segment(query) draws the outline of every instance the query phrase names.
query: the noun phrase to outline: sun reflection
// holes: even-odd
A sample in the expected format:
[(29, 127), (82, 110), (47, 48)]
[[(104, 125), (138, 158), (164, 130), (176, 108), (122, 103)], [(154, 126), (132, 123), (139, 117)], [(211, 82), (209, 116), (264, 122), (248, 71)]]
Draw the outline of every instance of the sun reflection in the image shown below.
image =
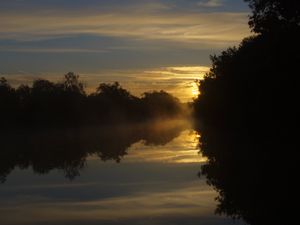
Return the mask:
[(181, 135), (169, 143), (163, 146), (146, 146), (143, 141), (141, 141), (131, 146), (129, 150), (129, 153), (124, 159), (125, 162), (152, 162), (175, 163), (194, 163), (205, 162), (207, 161), (206, 157), (202, 156), (199, 152), (199, 148), (198, 143), (199, 137), (198, 133), (192, 130), (186, 130), (181, 133)]

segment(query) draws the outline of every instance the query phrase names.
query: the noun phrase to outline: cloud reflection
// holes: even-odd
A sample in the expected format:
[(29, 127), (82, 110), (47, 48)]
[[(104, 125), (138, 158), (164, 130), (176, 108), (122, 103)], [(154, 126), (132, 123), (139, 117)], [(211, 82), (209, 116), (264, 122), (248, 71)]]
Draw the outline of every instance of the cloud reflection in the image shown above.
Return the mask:
[(163, 146), (158, 146), (154, 147), (145, 145), (144, 141), (135, 144), (129, 148), (130, 154), (125, 157), (125, 162), (153, 162), (176, 163), (189, 163), (206, 162), (206, 157), (203, 157), (199, 152), (198, 144), (196, 140), (199, 138), (197, 133), (192, 130), (187, 130), (182, 132), (180, 136), (176, 138), (167, 145)]
[[(184, 187), (168, 191), (151, 192), (143, 193), (143, 192), (131, 194), (125, 196), (92, 200), (88, 201), (59, 201), (54, 199), (38, 198), (31, 198), (31, 204), (28, 204), (26, 200), (22, 203), (18, 202), (17, 206), (11, 204), (4, 209), (0, 206), (0, 212), (7, 211), (6, 216), (4, 213), (2, 219), (9, 224), (22, 224), (26, 223), (35, 224), (42, 223), (46, 221), (55, 224), (65, 224), (71, 222), (75, 222), (75, 224), (96, 222), (112, 224), (125, 224), (129, 222), (136, 224), (144, 224), (145, 220), (151, 218), (153, 224), (169, 224), (163, 221), (176, 221), (187, 220), (190, 218), (197, 218), (198, 221), (215, 222), (225, 221), (223, 217), (212, 216), (215, 206), (212, 200), (216, 197), (216, 193), (205, 185), (199, 188), (199, 182), (193, 182)], [(14, 217), (6, 217), (12, 212), (14, 212)]]

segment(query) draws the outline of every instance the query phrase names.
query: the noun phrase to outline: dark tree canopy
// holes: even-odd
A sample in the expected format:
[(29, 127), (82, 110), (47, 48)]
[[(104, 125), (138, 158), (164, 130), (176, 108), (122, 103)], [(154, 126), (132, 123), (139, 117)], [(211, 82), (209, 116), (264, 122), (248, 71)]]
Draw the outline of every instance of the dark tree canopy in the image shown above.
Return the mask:
[(138, 98), (125, 89), (117, 82), (111, 84), (101, 83), (94, 93), (88, 94), (85, 92), (83, 83), (79, 80), (79, 76), (69, 71), (64, 77), (63, 81), (55, 83), (47, 80), (41, 79), (35, 80), (31, 86), (21, 85), (16, 88), (11, 87), (5, 78), (0, 78), (0, 115), (2, 122), (0, 129), (14, 129), (17, 127), (38, 128), (61, 127), (72, 127), (133, 122), (179, 117), (185, 115), (184, 104), (180, 103), (178, 99), (165, 92), (154, 92), (144, 93), (143, 97)]
[[(209, 184), (214, 186), (219, 193), (217, 212), (236, 218), (241, 218), (253, 225), (271, 225), (293, 224), (289, 222), (297, 219), (297, 214), (292, 206), (299, 190), (296, 177), (298, 177), (300, 161), (298, 156), (299, 144), (299, 136), (298, 129), (300, 110), (299, 89), (300, 91), (299, 72), (295, 67), (300, 61), (299, 51), (300, 51), (299, 35), (293, 39), (278, 36), (272, 40), (261, 36), (250, 38), (244, 41), (239, 48), (230, 48), (219, 56), (212, 56), (213, 66), (210, 72), (200, 84), (200, 90), (201, 94), (195, 102), (195, 110), (200, 123), (198, 130), (201, 135), (199, 142), (202, 153), (208, 157), (208, 163), (202, 167), (201, 174), (206, 176)], [(283, 39), (286, 44), (282, 45)]]
[(253, 31), (258, 33), (271, 32), (280, 30), (295, 29), (299, 29), (300, 25), (300, 0), (244, 0), (249, 3), (249, 5), (252, 10), (253, 14), (250, 18), (249, 24)]
[(299, 177), (299, 166), (300, 161), (298, 156), (299, 144), (298, 128), (300, 111), (300, 100), (299, 93), (300, 87), (299, 76), (300, 48), (299, 1), (287, 0), (282, 1), (262, 0), (248, 0), (253, 10), (253, 15), (250, 19), (250, 25), (257, 34), (243, 40), (239, 46), (229, 48), (220, 54), (211, 57), (212, 63), (211, 70), (199, 84), (200, 94), (194, 103), (196, 115), (200, 122), (197, 129), (201, 135), (199, 142), (203, 154), (208, 157), (208, 163), (202, 167), (201, 174), (206, 176), (209, 183), (219, 192), (217, 212), (236, 218), (241, 218), (252, 225), (271, 225), (291, 224), (296, 221), (298, 216), (294, 207), (295, 197), (299, 191), (296, 177)]
[(70, 92), (79, 93), (84, 95), (85, 94), (84, 87), (83, 83), (79, 81), (79, 76), (72, 72), (68, 72), (64, 77), (65, 79), (63, 83), (63, 86), (65, 90)]

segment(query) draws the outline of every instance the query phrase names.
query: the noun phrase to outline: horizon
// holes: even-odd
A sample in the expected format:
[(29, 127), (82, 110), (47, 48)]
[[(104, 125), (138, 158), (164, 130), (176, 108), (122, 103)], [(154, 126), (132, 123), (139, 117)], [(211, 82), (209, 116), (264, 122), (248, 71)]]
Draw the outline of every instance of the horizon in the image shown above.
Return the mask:
[(42, 78), (56, 81), (66, 73), (70, 71), (80, 75), (83, 80), (87, 85), (88, 91), (92, 91), (100, 83), (117, 81), (135, 95), (139, 95), (145, 91), (162, 89), (174, 95), (184, 102), (191, 101), (197, 94), (195, 80), (201, 79), (210, 67), (209, 55), (218, 54), (229, 46), (237, 45), (242, 39), (250, 34), (247, 22), (249, 11), (247, 4), (242, 1), (238, 2), (230, 0), (196, 0), (184, 1), (180, 0), (172, 1), (168, 0), (142, 1), (131, 0), (126, 2), (118, 0), (110, 1), (80, 0), (74, 1), (65, 0), (61, 1), (38, 1), (34, 0), (24, 1), (17, 0), (9, 1), (0, 1), (0, 24), (2, 28), (0, 34), (0, 76), (5, 77), (14, 86), (24, 83), (31, 83), (34, 79)]
[(6, 225), (38, 225), (42, 223), (58, 225), (104, 224), (111, 225), (197, 225), (274, 225), (291, 224), (298, 219), (293, 206), (298, 187), (292, 178), (298, 175), (298, 142), (297, 123), (300, 113), (297, 106), (299, 93), (298, 71), (295, 66), (300, 60), (300, 0), (294, 0), (40, 0), (0, 0), (0, 144), (0, 219)]

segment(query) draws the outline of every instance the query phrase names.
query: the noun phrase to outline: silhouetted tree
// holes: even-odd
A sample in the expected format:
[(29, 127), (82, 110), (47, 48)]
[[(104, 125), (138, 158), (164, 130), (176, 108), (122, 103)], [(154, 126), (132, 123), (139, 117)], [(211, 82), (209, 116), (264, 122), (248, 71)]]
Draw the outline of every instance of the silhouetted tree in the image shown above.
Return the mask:
[(63, 83), (63, 87), (65, 91), (73, 92), (74, 93), (78, 93), (84, 95), (85, 95), (84, 87), (83, 83), (79, 81), (79, 76), (72, 72), (70, 72), (65, 75), (65, 79)]
[(147, 114), (151, 117), (168, 117), (182, 113), (182, 110), (180, 100), (175, 97), (171, 95), (166, 92), (161, 90), (162, 91), (145, 92), (142, 97), (141, 100), (143, 104)]
[(117, 82), (111, 84), (101, 83), (95, 92), (88, 95), (85, 92), (83, 83), (79, 80), (79, 76), (70, 71), (64, 76), (64, 80), (56, 83), (42, 79), (35, 80), (31, 87), (25, 85), (21, 85), (16, 89), (11, 87), (5, 78), (1, 78), (0, 83), (0, 115), (3, 121), (2, 128), (6, 128), (15, 129), (16, 127), (41, 128), (74, 127), (91, 125), (124, 123), (135, 122), (157, 119), (164, 117), (169, 117), (182, 116), (184, 111), (178, 99), (177, 99), (165, 92), (160, 92), (146, 93), (143, 98), (138, 98), (125, 89)]
[(272, 32), (282, 30), (299, 29), (300, 23), (300, 2), (297, 0), (244, 0), (249, 3), (249, 5), (252, 10), (253, 14), (250, 18), (249, 25), (255, 32), (260, 33)]
[(18, 110), (18, 100), (16, 94), (15, 89), (10, 86), (5, 78), (1, 77), (3, 78), (0, 78), (0, 114), (1, 126), (5, 128), (6, 127), (10, 124), (14, 123)]
[(101, 83), (96, 90), (96, 92), (88, 96), (89, 102), (89, 107), (94, 116), (92, 118), (96, 119), (96, 121), (103, 123), (118, 123), (121, 121), (131, 121), (135, 119), (138, 115), (136, 109), (134, 108), (139, 107), (139, 99), (120, 86), (119, 82), (116, 82), (112, 84)]
[(219, 192), (217, 212), (229, 215), (235, 218), (241, 218), (253, 225), (278, 224), (291, 224), (296, 218), (295, 210), (291, 207), (298, 191), (295, 178), (298, 174), (299, 167), (298, 152), (298, 126), (300, 113), (299, 108), (299, 72), (297, 66), (300, 60), (300, 48), (299, 3), (295, 1), (265, 1), (249, 1), (254, 11), (253, 15), (250, 19), (250, 25), (257, 34), (242, 41), (239, 46), (230, 48), (220, 54), (211, 57), (212, 63), (211, 70), (199, 84), (200, 94), (194, 103), (196, 116), (200, 121), (197, 129), (201, 135), (199, 142), (203, 154), (208, 157), (208, 163), (202, 167), (201, 173), (207, 177), (208, 183), (214, 187)]
[(128, 91), (121, 87), (119, 83), (118, 82), (114, 82), (116, 83), (110, 84), (101, 83), (98, 87), (96, 91), (96, 94), (105, 96), (106, 98), (117, 99), (125, 99), (132, 98), (131, 94)]

